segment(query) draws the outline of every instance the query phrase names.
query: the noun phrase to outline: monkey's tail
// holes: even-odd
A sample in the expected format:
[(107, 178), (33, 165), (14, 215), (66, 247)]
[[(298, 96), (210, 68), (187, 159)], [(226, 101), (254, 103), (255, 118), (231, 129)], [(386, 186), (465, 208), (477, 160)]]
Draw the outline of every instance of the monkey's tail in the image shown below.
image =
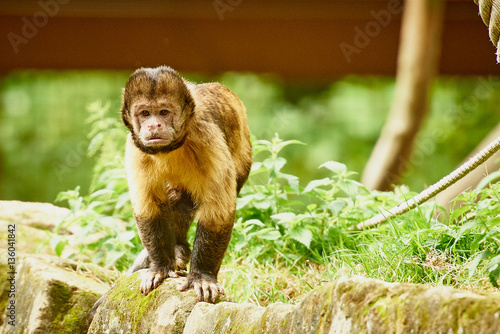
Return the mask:
[(500, 149), (500, 137), (497, 137), (496, 139), (483, 149), (454, 171), (409, 200), (401, 203), (387, 211), (379, 214), (356, 225), (356, 229), (361, 230), (375, 226), (385, 222), (389, 219), (407, 212), (412, 209), (430, 199), (462, 178), (487, 160)]

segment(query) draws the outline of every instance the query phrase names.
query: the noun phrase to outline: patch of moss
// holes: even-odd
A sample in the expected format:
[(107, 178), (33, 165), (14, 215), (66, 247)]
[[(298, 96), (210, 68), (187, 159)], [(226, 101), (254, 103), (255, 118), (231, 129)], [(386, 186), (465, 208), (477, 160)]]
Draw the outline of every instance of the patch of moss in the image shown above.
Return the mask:
[(455, 299), (454, 301), (457, 306), (457, 331), (460, 327), (471, 330), (471, 328), (487, 331), (498, 327), (500, 323), (499, 316), (500, 318), (500, 300), (489, 298), (481, 299), (464, 298), (460, 300)]
[(105, 303), (106, 305), (113, 304), (115, 309), (121, 311), (116, 315), (118, 315), (120, 322), (131, 322), (131, 330), (139, 329), (140, 322), (149, 310), (157, 308), (164, 300), (164, 298), (159, 298), (159, 289), (155, 289), (146, 296), (140, 293), (140, 281), (137, 272), (129, 276), (124, 276), (118, 279), (116, 286), (111, 289)]
[(73, 291), (73, 289), (66, 284), (60, 281), (51, 282), (48, 287), (48, 294), (51, 303), (51, 307), (53, 314), (59, 314), (64, 313), (65, 309), (66, 309), (66, 305), (70, 298)]
[(79, 293), (73, 294), (70, 301), (71, 308), (67, 312), (64, 316), (63, 320), (60, 324), (66, 329), (73, 329), (75, 330), (67, 333), (78, 333), (83, 331), (87, 329), (87, 321), (86, 321), (88, 312), (99, 297), (99, 296), (93, 293), (86, 291), (82, 291)]
[(52, 331), (56, 333), (66, 334), (66, 333), (70, 334), (86, 332), (87, 327), (86, 318), (87, 314), (94, 302), (98, 299), (98, 295), (95, 294), (88, 291), (80, 291), (60, 281), (56, 281), (49, 286), (48, 294), (51, 305), (51, 316), (52, 322), (50, 326)]
[(63, 325), (64, 316), (71, 307), (69, 304), (69, 300), (73, 292), (73, 290), (67, 285), (59, 281), (57, 281), (50, 284), (48, 288), (48, 293), (50, 302), (52, 325), (51, 323), (51, 328), (61, 333), (69, 333), (69, 331), (73, 332), (75, 328), (68, 329), (64, 328)]

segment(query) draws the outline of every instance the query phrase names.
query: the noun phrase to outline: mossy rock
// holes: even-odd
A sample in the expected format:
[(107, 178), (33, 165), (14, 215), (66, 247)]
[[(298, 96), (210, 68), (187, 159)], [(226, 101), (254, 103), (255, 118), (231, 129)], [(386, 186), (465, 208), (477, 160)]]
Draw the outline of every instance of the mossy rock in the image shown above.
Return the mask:
[[(75, 271), (76, 263), (48, 255), (34, 255), (16, 254), (15, 293), (15, 298), (8, 298), (10, 282), (7, 287), (1, 287), (0, 302), (4, 304), (0, 332), (12, 334), (17, 333), (56, 333), (65, 334), (86, 333), (87, 329), (86, 316), (91, 307), (100, 296), (108, 290), (107, 286), (81, 273)], [(10, 313), (5, 308), (6, 303), (15, 300), (14, 319), (7, 317)], [(8, 273), (1, 270), (5, 263), (0, 266), (0, 275), (3, 284)], [(5, 252), (0, 252), (0, 256), (6, 257)], [(8, 323), (14, 321), (15, 327)]]
[(500, 333), (500, 294), (464, 291), (446, 287), (430, 287), (425, 285), (390, 283), (359, 277), (352, 277), (339, 280), (313, 290), (298, 305), (273, 304), (265, 308), (247, 304), (235, 304), (223, 303), (218, 305), (198, 304), (193, 310), (187, 321), (185, 333), (223, 334), (234, 333), (332, 333), (353, 334), (376, 333), (384, 334), (391, 333), (447, 333)]
[[(185, 278), (171, 279), (166, 279), (161, 285), (146, 296), (140, 292), (140, 283), (139, 272), (130, 275), (126, 275), (120, 278), (109, 292), (103, 303), (97, 310), (88, 333), (183, 333), (186, 320), (198, 301), (194, 290), (180, 292), (178, 288)], [(224, 296), (220, 301), (227, 300)]]

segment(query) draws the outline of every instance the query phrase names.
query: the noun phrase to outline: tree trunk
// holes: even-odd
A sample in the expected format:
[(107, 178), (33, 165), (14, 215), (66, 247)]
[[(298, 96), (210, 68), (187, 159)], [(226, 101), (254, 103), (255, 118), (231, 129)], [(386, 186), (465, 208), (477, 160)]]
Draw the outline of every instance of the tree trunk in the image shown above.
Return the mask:
[(442, 26), (444, 14), (444, 0), (406, 0), (402, 22), (395, 90), (391, 108), (385, 125), (362, 175), (362, 181), (369, 189), (388, 190), (399, 181), (407, 165), (411, 152), (413, 142), (428, 108), (428, 92), (437, 68), (440, 51)]

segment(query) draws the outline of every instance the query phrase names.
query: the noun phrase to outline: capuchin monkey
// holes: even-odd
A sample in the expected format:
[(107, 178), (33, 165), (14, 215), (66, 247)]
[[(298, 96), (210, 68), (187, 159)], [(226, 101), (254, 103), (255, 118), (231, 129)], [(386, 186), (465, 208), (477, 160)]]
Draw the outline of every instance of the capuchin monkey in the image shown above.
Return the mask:
[[(122, 121), (130, 130), (126, 146), (126, 169), (133, 212), (137, 223), (140, 238), (145, 248), (138, 257), (129, 272), (140, 270), (140, 290), (145, 296), (158, 286), (164, 279), (179, 277), (179, 271), (187, 270), (187, 264), (192, 259), (186, 281), (179, 289), (184, 291), (193, 287), (199, 300), (213, 303), (224, 290), (216, 279), (230, 239), (235, 216), (236, 197), (248, 177), (252, 161), (252, 153), (245, 107), (235, 94), (219, 83), (195, 84), (187, 81), (169, 67), (163, 66), (156, 68), (143, 68), (134, 72), (124, 87), (121, 113)], [(187, 241), (188, 228), (195, 217), (198, 221), (192, 252)]]
[[(175, 71), (169, 67), (162, 66), (157, 68), (142, 68), (134, 72), (124, 87), (121, 113), (122, 121), (129, 130), (126, 147), (126, 169), (133, 211), (144, 248), (128, 272), (140, 271), (140, 290), (145, 296), (158, 286), (164, 279), (179, 277), (179, 271), (184, 271), (191, 260), (186, 282), (179, 287), (182, 292), (193, 287), (199, 300), (213, 303), (224, 290), (216, 279), (230, 239), (235, 216), (236, 197), (248, 177), (252, 162), (252, 153), (245, 107), (235, 94), (219, 83), (195, 84), (186, 81)], [(195, 217), (198, 222), (192, 253), (187, 242), (188, 228)], [(98, 307), (106, 297), (107, 293), (97, 301), (89, 312), (87, 320), (90, 325)]]

